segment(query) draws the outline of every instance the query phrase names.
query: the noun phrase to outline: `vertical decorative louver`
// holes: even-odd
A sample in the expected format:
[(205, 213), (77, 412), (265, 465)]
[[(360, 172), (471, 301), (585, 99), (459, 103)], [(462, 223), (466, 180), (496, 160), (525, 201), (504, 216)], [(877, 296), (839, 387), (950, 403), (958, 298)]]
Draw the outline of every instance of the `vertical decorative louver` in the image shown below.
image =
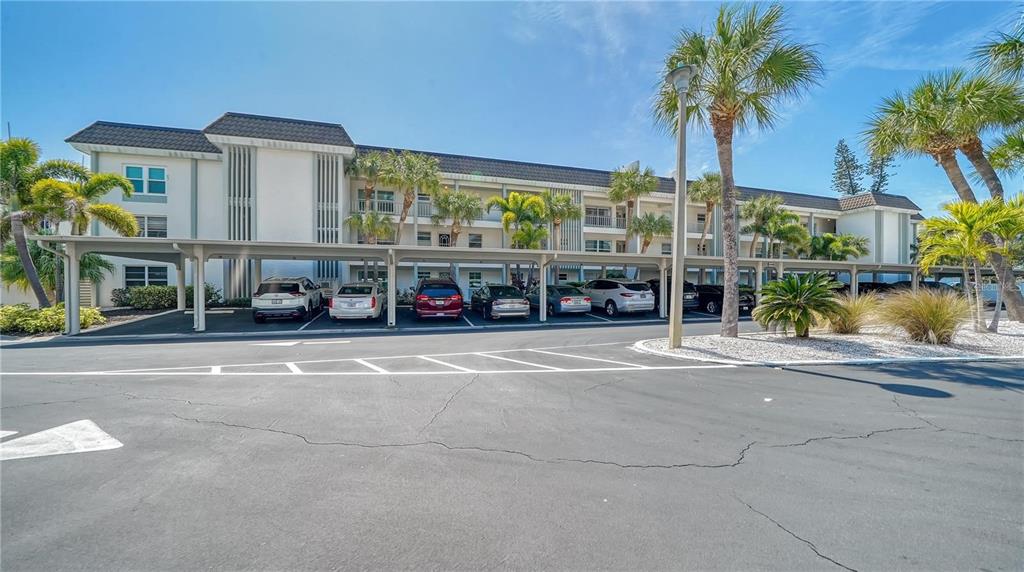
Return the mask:
[[(343, 173), (341, 157), (337, 155), (317, 153), (315, 157), (315, 181), (316, 203), (315, 223), (317, 244), (337, 244), (341, 242), (342, 227), (340, 197)], [(341, 263), (337, 261), (317, 261), (317, 281), (333, 281), (339, 279), (341, 272)]]
[[(255, 236), (255, 151), (253, 147), (235, 146), (227, 146), (225, 150), (226, 164), (225, 170), (226, 178), (228, 233), (228, 240), (253, 240)], [(225, 298), (235, 298), (249, 295), (253, 275), (250, 261), (225, 260)]]

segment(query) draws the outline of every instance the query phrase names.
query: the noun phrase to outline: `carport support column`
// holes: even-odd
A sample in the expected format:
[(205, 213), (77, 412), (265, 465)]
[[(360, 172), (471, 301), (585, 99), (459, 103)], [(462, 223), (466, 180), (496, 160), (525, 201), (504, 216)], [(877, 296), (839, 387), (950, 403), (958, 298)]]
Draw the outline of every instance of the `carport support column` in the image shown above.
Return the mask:
[(911, 273), (911, 277), (912, 289), (913, 293), (918, 291), (919, 271), (917, 268), (914, 268)]
[(758, 304), (760, 303), (761, 295), (761, 291), (763, 287), (763, 263), (757, 261), (755, 271), (755, 303)]
[(262, 274), (262, 259), (257, 258), (252, 260), (253, 269), (252, 273), (254, 285), (250, 285), (250, 294), (258, 288), (259, 284), (263, 281)]
[(547, 318), (547, 263), (548, 261), (547, 256), (541, 254), (540, 259), (539, 286), (540, 284), (539, 301), (539, 317), (541, 323), (546, 322)]
[(387, 327), (392, 328), (396, 327), (396, 299), (397, 277), (395, 253), (393, 249), (388, 249), (386, 264), (387, 265), (388, 289)]
[(185, 310), (187, 305), (186, 296), (186, 267), (187, 259), (183, 254), (176, 264), (177, 294), (177, 309), (181, 311)]
[(668, 296), (667, 281), (668, 269), (666, 264), (663, 261), (659, 266), (659, 317), (663, 319), (667, 318)]
[(852, 297), (857, 297), (859, 294), (859, 286), (858, 269), (856, 265), (853, 265), (851, 269), (850, 292)]
[(193, 301), (195, 332), (204, 332), (206, 328), (205, 325), (205, 307), (206, 303), (205, 296), (205, 255), (203, 245), (197, 245), (194, 250), (195, 254), (196, 274), (196, 280), (193, 286)]
[(76, 243), (71, 242), (66, 243), (67, 263), (67, 272), (68, 287), (65, 293), (68, 331), (68, 335), (76, 335), (80, 333), (80, 261)]

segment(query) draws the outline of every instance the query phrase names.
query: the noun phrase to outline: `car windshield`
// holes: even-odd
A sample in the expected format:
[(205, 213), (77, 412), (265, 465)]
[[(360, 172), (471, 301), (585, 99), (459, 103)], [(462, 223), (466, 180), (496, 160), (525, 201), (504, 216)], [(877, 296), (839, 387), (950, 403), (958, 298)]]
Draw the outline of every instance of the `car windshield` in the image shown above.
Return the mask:
[(622, 286), (629, 290), (638, 291), (649, 291), (651, 290), (650, 286), (646, 283), (640, 282), (634, 283), (623, 283)]
[(718, 292), (718, 293), (722, 292), (722, 287), (715, 285), (701, 285), (697, 286), (698, 291), (707, 292)]
[(344, 286), (339, 289), (338, 295), (369, 295), (372, 293), (373, 287), (371, 286)]
[(564, 296), (573, 296), (584, 295), (581, 291), (575, 287), (561, 286), (552, 287), (550, 291), (555, 295)]
[(442, 285), (424, 285), (422, 288), (420, 294), (432, 297), (450, 297), (459, 294), (458, 290), (452, 286)]
[(261, 295), (269, 293), (298, 293), (300, 290), (299, 283), (293, 283), (265, 282), (260, 284), (257, 290), (256, 294)]
[(489, 289), (491, 293), (494, 297), (522, 297), (522, 293), (517, 288), (510, 286), (490, 286)]

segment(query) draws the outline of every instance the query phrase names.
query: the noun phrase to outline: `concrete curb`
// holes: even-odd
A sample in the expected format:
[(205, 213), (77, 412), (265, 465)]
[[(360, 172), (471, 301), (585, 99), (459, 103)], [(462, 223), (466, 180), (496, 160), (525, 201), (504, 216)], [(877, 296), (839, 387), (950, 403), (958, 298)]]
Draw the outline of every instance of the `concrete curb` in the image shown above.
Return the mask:
[(646, 344), (657, 340), (655, 339), (636, 341), (631, 349), (639, 352), (686, 361), (696, 361), (714, 363), (726, 365), (774, 367), (784, 367), (804, 365), (872, 365), (902, 363), (972, 362), (1009, 361), (1024, 360), (1024, 355), (993, 356), (989, 355), (911, 357), (874, 358), (825, 360), (754, 361), (720, 359), (685, 356), (674, 353), (647, 347)]
[(173, 309), (157, 313), (141, 316), (128, 320), (111, 323), (96, 327), (90, 328), (84, 331), (93, 332), (100, 331), (115, 327), (140, 322), (149, 319), (174, 313), (181, 310)]

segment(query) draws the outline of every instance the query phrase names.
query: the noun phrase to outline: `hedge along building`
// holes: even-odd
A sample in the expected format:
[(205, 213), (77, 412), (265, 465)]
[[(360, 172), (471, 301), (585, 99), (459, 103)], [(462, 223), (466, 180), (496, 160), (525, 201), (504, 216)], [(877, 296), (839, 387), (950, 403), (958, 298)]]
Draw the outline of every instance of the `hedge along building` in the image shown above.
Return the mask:
[[(143, 237), (227, 241), (357, 245), (364, 240), (344, 223), (350, 213), (364, 211), (363, 180), (347, 175), (346, 168), (357, 154), (385, 148), (356, 145), (341, 124), (232, 113), (226, 113), (202, 130), (97, 122), (66, 139), (74, 148), (89, 156), (92, 171), (122, 174), (132, 181), (136, 192), (128, 199), (114, 192), (105, 200), (120, 204), (137, 215)], [(537, 193), (547, 190), (571, 195), (584, 214), (581, 220), (562, 223), (560, 245), (544, 244), (544, 249), (586, 253), (637, 253), (640, 239), (626, 240), (625, 206), (607, 200), (610, 171), (430, 152), (421, 152), (439, 158), (442, 185), (478, 194), (482, 201), (514, 192)], [(846, 232), (869, 237), (870, 253), (855, 262), (896, 265), (908, 263), (920, 209), (903, 195), (869, 194), (840, 198), (740, 187), (741, 202), (763, 194), (777, 194), (812, 234)], [(318, 281), (340, 282), (370, 278), (361, 260), (240, 259), (209, 260), (204, 268), (205, 280), (221, 288), (226, 298), (249, 296), (260, 277), (302, 275)], [(433, 206), (429, 195), (419, 194), (402, 233), (402, 245), (495, 250), (510, 249), (508, 236), (501, 229), (500, 212), (487, 213), (464, 228), (457, 245), (451, 243), (448, 227), (432, 223)], [(418, 278), (452, 275), (467, 292), (486, 282), (508, 281), (510, 264), (489, 253), (487, 262), (405, 261), (396, 268), (396, 282), (400, 289), (413, 286)], [(146, 284), (176, 284), (174, 264), (111, 256), (117, 270), (82, 296), (98, 305), (110, 305), (113, 289)], [(723, 251), (720, 207), (706, 213), (704, 204), (690, 203), (687, 210), (687, 255), (705, 255), (698, 263), (714, 270)], [(671, 215), (675, 180), (660, 176), (657, 191), (638, 201), (637, 211)], [(559, 280), (581, 280), (599, 277), (609, 267), (583, 261), (557, 266)], [(398, 218), (402, 198), (396, 189), (377, 184), (371, 208)], [(670, 255), (671, 237), (655, 237), (650, 254)], [(707, 217), (712, 221), (705, 249), (698, 253), (699, 238)], [(640, 268), (641, 278), (657, 276), (657, 266)], [(109, 230), (93, 224), (90, 235), (113, 236)], [(752, 235), (740, 237), (740, 254), (747, 253)], [(691, 266), (691, 279), (696, 279), (696, 266)], [(746, 281), (756, 283), (751, 269)]]

